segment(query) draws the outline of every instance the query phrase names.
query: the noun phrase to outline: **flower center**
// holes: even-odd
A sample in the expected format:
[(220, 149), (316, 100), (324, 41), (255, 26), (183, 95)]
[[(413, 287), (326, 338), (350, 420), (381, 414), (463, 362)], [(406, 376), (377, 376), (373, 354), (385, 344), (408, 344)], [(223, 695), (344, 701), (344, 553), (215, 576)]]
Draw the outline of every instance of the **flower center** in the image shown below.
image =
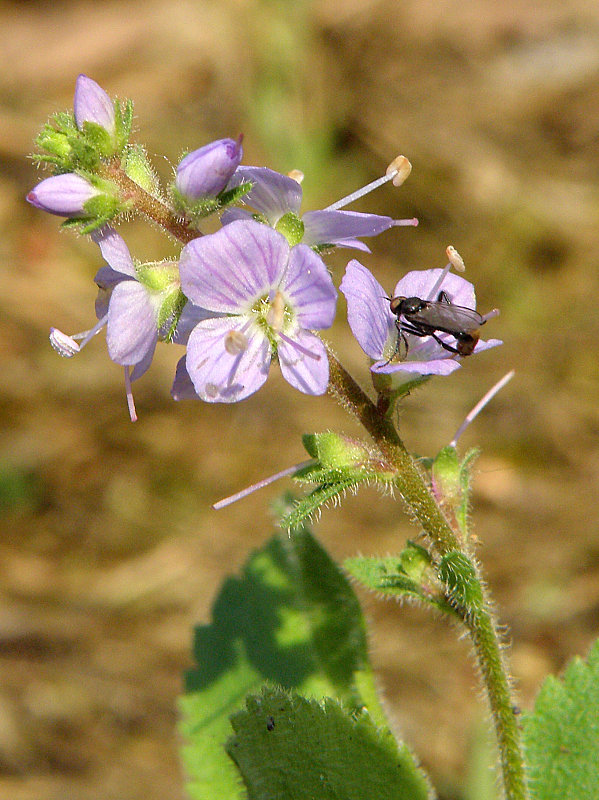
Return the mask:
[(285, 297), (280, 290), (276, 290), (274, 296), (266, 295), (257, 299), (251, 308), (251, 312), (257, 325), (267, 338), (274, 352), (276, 352), (279, 338), (281, 334), (293, 328), (295, 315), (291, 306), (286, 302)]

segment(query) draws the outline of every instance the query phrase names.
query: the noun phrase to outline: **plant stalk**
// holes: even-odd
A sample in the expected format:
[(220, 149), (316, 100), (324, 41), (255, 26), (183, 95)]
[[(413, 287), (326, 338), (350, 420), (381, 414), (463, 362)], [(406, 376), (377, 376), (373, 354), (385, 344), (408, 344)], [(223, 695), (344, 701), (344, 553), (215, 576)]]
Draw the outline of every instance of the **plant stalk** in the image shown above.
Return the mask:
[[(330, 391), (344, 407), (356, 416), (374, 440), (388, 464), (398, 474), (395, 483), (411, 512), (422, 526), (438, 553), (442, 556), (454, 551), (464, 552), (461, 539), (454, 532), (434, 498), (414, 460), (406, 449), (390, 419), (368, 397), (329, 350), (330, 372)], [(487, 696), (493, 720), (499, 754), (506, 800), (528, 800), (520, 733), (514, 710), (514, 705), (496, 628), (490, 609), (491, 605), (484, 585), (480, 578), (477, 566), (473, 564), (474, 580), (478, 582), (482, 599), (478, 609), (463, 610), (461, 615), (472, 639), (480, 674)], [(448, 589), (448, 600), (453, 600)]]
[(114, 183), (118, 187), (122, 201), (131, 203), (136, 212), (141, 213), (157, 224), (173, 237), (184, 244), (202, 235), (200, 231), (189, 227), (189, 223), (174, 213), (168, 205), (158, 198), (150, 194), (131, 179), (122, 168), (118, 159), (104, 165), (98, 170), (98, 175)]

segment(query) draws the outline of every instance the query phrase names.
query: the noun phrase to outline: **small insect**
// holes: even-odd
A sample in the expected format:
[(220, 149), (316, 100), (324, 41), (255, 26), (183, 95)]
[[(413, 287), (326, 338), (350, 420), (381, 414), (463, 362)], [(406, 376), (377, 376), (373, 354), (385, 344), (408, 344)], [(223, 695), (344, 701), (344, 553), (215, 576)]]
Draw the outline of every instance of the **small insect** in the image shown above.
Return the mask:
[[(398, 339), (395, 351), (390, 360), (394, 358), (403, 342), (407, 353), (409, 348), (406, 334), (422, 337), (430, 336), (447, 351), (463, 356), (467, 356), (472, 354), (479, 339), (479, 329), (488, 320), (474, 310), (469, 308), (452, 304), (446, 292), (440, 291), (436, 302), (415, 297), (397, 296), (389, 299), (391, 312), (397, 316), (395, 324), (398, 331)], [(455, 344), (451, 344), (440, 338), (439, 333), (450, 333), (455, 339)]]

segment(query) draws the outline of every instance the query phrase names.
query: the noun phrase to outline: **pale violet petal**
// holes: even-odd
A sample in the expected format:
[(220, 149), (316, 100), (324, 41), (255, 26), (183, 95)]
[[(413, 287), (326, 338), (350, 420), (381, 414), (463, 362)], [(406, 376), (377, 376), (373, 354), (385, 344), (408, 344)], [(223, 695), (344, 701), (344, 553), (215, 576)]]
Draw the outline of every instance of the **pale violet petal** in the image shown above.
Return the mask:
[(386, 361), (380, 361), (372, 365), (371, 371), (384, 374), (407, 373), (414, 376), (421, 375), (436, 375), (445, 376), (450, 374), (456, 370), (461, 366), (460, 362), (452, 358), (444, 358), (427, 361), (406, 361), (390, 363)]
[(373, 236), (379, 234), (393, 226), (394, 220), (390, 217), (357, 212), (325, 209), (306, 212), (302, 217), (305, 228), (303, 242), (310, 246), (327, 243), (340, 243), (346, 240), (352, 240), (364, 236)]
[(290, 249), (287, 240), (280, 234), (267, 226), (251, 221), (235, 221), (216, 232), (193, 240), (183, 248), (179, 263), (182, 289), (186, 296), (197, 305), (209, 310), (234, 314), (245, 312), (255, 299), (270, 292), (273, 285), (277, 285), (287, 265)]
[(176, 178), (176, 188), (184, 195), (193, 199), (217, 195), (224, 189), (241, 161), (243, 151), (240, 142), (227, 138), (211, 142), (185, 156), (177, 167)]
[(287, 270), (280, 285), (281, 290), (287, 294), (294, 308), (300, 327), (307, 329), (321, 329), (330, 327), (335, 317), (335, 312), (337, 293), (329, 273), (321, 257), (306, 245), (300, 244), (291, 249)]
[(150, 367), (153, 359), (157, 342), (157, 338), (154, 338), (153, 343), (147, 351), (142, 360), (136, 363), (130, 375), (130, 380), (132, 382), (140, 378)]
[(223, 211), (220, 220), (222, 225), (227, 225), (236, 220), (254, 220), (254, 215), (249, 211), (239, 208), (230, 208)]
[(186, 399), (199, 399), (192, 382), (186, 367), (186, 356), (183, 356), (177, 364), (175, 377), (171, 391), (171, 395), (175, 401)]
[(81, 131), (85, 121), (93, 122), (105, 128), (109, 133), (114, 134), (115, 130), (115, 114), (113, 102), (107, 93), (94, 80), (81, 73), (77, 78), (74, 99), (74, 114), (77, 126)]
[[(267, 378), (271, 359), (270, 345), (261, 332), (255, 329), (250, 333), (246, 330), (247, 322), (242, 318), (218, 318), (204, 321), (198, 324), (191, 333), (187, 347), (186, 367), (196, 392), (201, 399), (207, 402), (234, 402), (244, 399), (259, 389)], [(246, 344), (242, 350), (237, 346), (240, 341)]]
[(298, 331), (292, 338), (291, 342), (281, 340), (278, 345), (278, 355), (281, 371), (286, 381), (295, 388), (304, 393), (314, 395), (321, 395), (326, 391), (329, 379), (329, 367), (326, 349), (321, 340), (315, 335), (307, 331)]
[(110, 358), (117, 363), (124, 365), (134, 365), (142, 361), (147, 354), (155, 345), (157, 338), (157, 312), (145, 288), (135, 281), (127, 280), (121, 282), (113, 289), (109, 305), (107, 329), (107, 345)]
[(388, 339), (395, 329), (395, 316), (391, 313), (385, 291), (371, 273), (354, 258), (347, 266), (340, 288), (347, 300), (348, 314), (348, 321), (355, 337), (365, 353), (373, 359), (379, 359), (383, 357)]
[(136, 277), (135, 267), (127, 246), (124, 240), (114, 229), (109, 226), (104, 226), (99, 230), (92, 232), (91, 237), (99, 246), (102, 256), (112, 269), (118, 272), (132, 277)]
[[(395, 287), (393, 296), (416, 297), (426, 300), (436, 301), (437, 297), (430, 296), (442, 272), (441, 268), (428, 270), (412, 271), (405, 274), (398, 282)], [(472, 284), (454, 273), (448, 272), (445, 277), (438, 291), (445, 291), (453, 304), (468, 308), (475, 309), (476, 303), (474, 288)]]
[(247, 182), (253, 182), (252, 188), (242, 201), (265, 216), (270, 224), (274, 226), (283, 214), (290, 212), (299, 213), (302, 196), (301, 186), (293, 179), (267, 168), (248, 166), (239, 166), (226, 188), (230, 189)]

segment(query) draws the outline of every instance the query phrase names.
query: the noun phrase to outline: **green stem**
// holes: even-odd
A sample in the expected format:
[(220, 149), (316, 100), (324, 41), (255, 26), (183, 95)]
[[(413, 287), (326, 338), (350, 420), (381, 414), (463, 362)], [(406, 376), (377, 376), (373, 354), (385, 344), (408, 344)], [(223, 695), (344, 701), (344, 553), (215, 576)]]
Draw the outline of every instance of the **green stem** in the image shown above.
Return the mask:
[[(398, 474), (395, 483), (404, 500), (431, 540), (442, 557), (453, 551), (463, 552), (461, 539), (455, 534), (435, 500), (417, 465), (407, 451), (390, 419), (368, 397), (329, 350), (330, 372), (330, 391), (344, 407), (356, 416), (374, 440), (388, 464)], [(525, 777), (520, 732), (514, 712), (514, 706), (496, 628), (490, 610), (491, 604), (476, 567), (472, 564), (474, 580), (478, 583), (481, 601), (477, 608), (463, 611), (462, 618), (472, 639), (480, 672), (491, 710), (499, 750), (505, 796), (509, 800), (527, 800), (528, 794)], [(455, 601), (448, 588), (448, 598)]]
[(526, 800), (529, 796), (527, 789), (521, 741), (521, 736), (505, 667), (493, 618), (489, 610), (489, 601), (483, 592), (483, 609), (468, 615), (464, 620), (473, 642), (478, 664), (489, 702), (498, 746), (506, 800)]
[(189, 223), (173, 213), (172, 209), (162, 201), (147, 192), (130, 178), (123, 170), (118, 159), (103, 165), (98, 172), (99, 176), (110, 181), (118, 187), (121, 200), (126, 203), (130, 203), (136, 212), (141, 213), (157, 224), (173, 237), (184, 244), (202, 235), (199, 231), (189, 227)]

